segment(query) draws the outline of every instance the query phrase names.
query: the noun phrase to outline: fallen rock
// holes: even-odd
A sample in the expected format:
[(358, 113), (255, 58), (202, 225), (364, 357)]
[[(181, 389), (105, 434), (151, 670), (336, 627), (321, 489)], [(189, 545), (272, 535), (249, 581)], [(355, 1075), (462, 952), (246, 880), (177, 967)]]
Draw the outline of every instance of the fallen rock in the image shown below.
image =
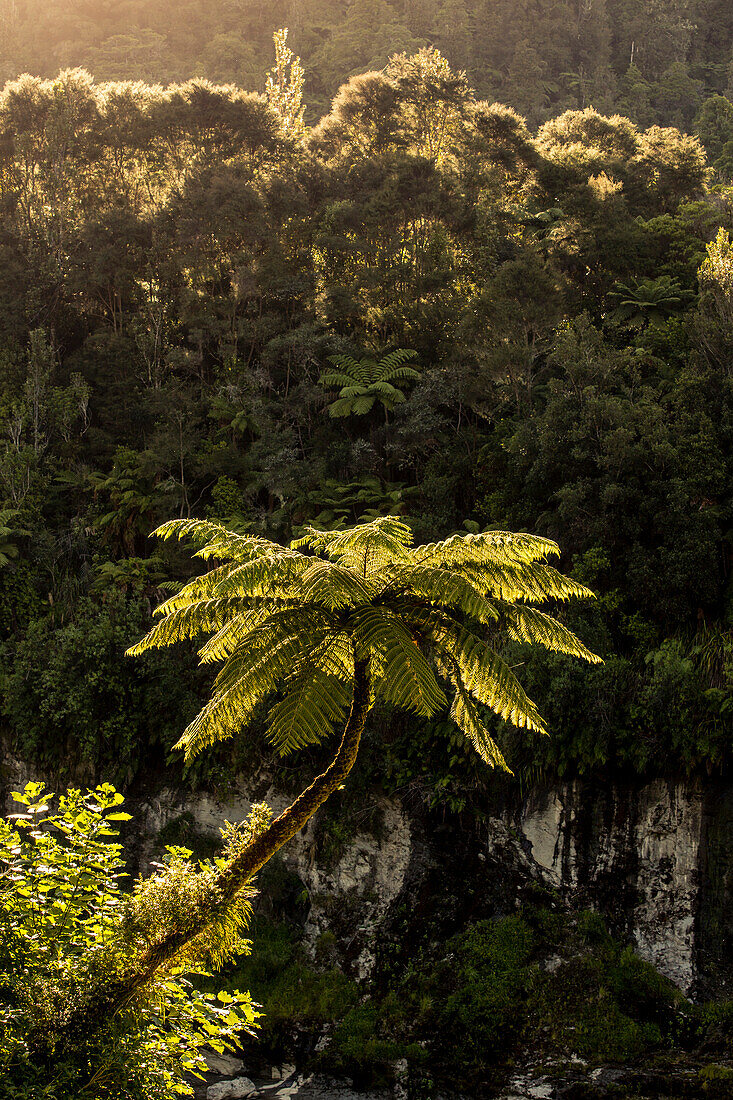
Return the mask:
[(206, 1051), (205, 1056), (208, 1069), (210, 1073), (215, 1074), (221, 1077), (234, 1077), (241, 1074), (245, 1067), (242, 1060), (231, 1055), (226, 1054), (222, 1055), (214, 1051)]
[(209, 1086), (206, 1095), (208, 1100), (242, 1100), (253, 1095), (257, 1090), (255, 1085), (248, 1077), (238, 1077)]
[(272, 1080), (277, 1081), (285, 1080), (293, 1077), (296, 1072), (296, 1068), (294, 1064), (285, 1063), (278, 1066), (272, 1066), (270, 1071)]
[(539, 1077), (531, 1076), (516, 1076), (508, 1083), (508, 1092), (501, 1095), (501, 1100), (551, 1100), (554, 1094), (554, 1089), (550, 1080), (546, 1076)]

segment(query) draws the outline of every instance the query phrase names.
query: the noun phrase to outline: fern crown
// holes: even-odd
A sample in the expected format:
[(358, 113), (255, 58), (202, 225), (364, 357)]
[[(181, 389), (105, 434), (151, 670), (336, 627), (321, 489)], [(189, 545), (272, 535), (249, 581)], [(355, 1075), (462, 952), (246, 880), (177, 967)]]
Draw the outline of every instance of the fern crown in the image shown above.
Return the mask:
[(338, 533), (310, 529), (286, 548), (264, 538), (235, 533), (212, 521), (173, 520), (157, 530), (159, 537), (192, 540), (197, 556), (214, 564), (210, 571), (192, 580), (157, 609), (158, 622), (129, 653), (136, 654), (203, 634), (210, 635), (199, 651), (202, 662), (221, 663), (211, 698), (177, 743), (188, 756), (247, 727), (268, 697), (277, 696), (267, 716), (268, 738), (281, 755), (325, 739), (349, 708), (356, 659), (369, 662), (373, 695), (422, 716), (431, 716), (450, 704), (450, 716), (487, 763), (509, 770), (483, 719), (487, 708), (517, 726), (545, 733), (544, 721), (500, 653), (506, 639), (537, 645), (594, 663), (600, 661), (563, 623), (533, 604), (593, 596), (588, 589), (558, 572), (546, 559), (559, 553), (556, 543), (535, 535), (498, 532), (455, 535), (440, 542), (414, 547), (410, 528), (397, 517), (383, 517)]
[(369, 413), (378, 400), (387, 412), (405, 401), (401, 386), (420, 377), (420, 371), (404, 364), (416, 357), (416, 351), (409, 349), (398, 349), (378, 359), (367, 357), (357, 360), (347, 354), (328, 357), (335, 369), (320, 376), (319, 383), (326, 388), (339, 388), (339, 398), (328, 406), (330, 416), (336, 418)]

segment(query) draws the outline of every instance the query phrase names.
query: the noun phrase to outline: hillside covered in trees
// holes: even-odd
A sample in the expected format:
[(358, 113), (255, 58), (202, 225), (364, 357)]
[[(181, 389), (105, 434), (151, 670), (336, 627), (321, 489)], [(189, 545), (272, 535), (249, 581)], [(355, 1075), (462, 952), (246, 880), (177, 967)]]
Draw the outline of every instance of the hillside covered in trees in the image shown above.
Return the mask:
[[(158, 523), (173, 516), (218, 517), (240, 529), (285, 541), (309, 522), (332, 528), (389, 511), (409, 518), (418, 540), (490, 526), (548, 534), (562, 545), (565, 566), (599, 593), (598, 604), (567, 616), (606, 664), (581, 671), (565, 658), (514, 655), (553, 733), (550, 740), (497, 731), (520, 775), (719, 770), (729, 761), (732, 678), (731, 603), (733, 220), (730, 193), (694, 135), (588, 109), (561, 113), (534, 130), (512, 109), (482, 100), (436, 50), (396, 55), (382, 72), (352, 77), (314, 128), (301, 124), (298, 72), (282, 39), (269, 97), (198, 81), (168, 86), (97, 82), (82, 70), (9, 82), (0, 99), (0, 355), (0, 624), (3, 649), (2, 708), (16, 753), (50, 771), (66, 761), (123, 782), (164, 759), (207, 688), (187, 652), (123, 663), (119, 655), (146, 627), (152, 607), (187, 566), (146, 538)], [(468, 750), (446, 766), (440, 722), (427, 731), (438, 747), (415, 756), (395, 722), (383, 784), (416, 781), (427, 797), (460, 809), (479, 772)], [(231, 770), (230, 749), (215, 767)]]
[[(733, 1074), (732, 927), (733, 529), (733, 8), (722, 0), (190, 0), (0, 0), (0, 708), (0, 787), (12, 817), (0, 821), (0, 1061), (28, 1095), (122, 1096), (122, 1048), (131, 1100), (146, 1100), (203, 1062), (202, 1048), (245, 1036), (246, 1067), (273, 1087), (270, 1070), (285, 1063), (394, 1096), (639, 1096), (728, 1097)], [(216, 682), (189, 639), (197, 629), (219, 631), (205, 652), (225, 664)], [(206, 565), (175, 540), (150, 537), (167, 520), (167, 533), (199, 537)], [(180, 959), (207, 971), (161, 987)], [(39, 779), (57, 789), (105, 784), (57, 803)], [(426, 658), (458, 691), (449, 707)], [(225, 959), (227, 994), (207, 985)], [(262, 794), (288, 809), (272, 821)], [(130, 891), (125, 870), (151, 871)], [(557, 541), (563, 578), (547, 565)], [(254, 951), (239, 937), (251, 921)]]
[(275, 28), (289, 26), (292, 45), (303, 61), (307, 75), (308, 122), (316, 121), (343, 80), (362, 71), (382, 68), (394, 53), (413, 53), (427, 45), (438, 47), (456, 70), (465, 70), (479, 97), (511, 104), (535, 125), (565, 110), (594, 106), (605, 114), (619, 111), (644, 128), (653, 123), (690, 127), (703, 101), (712, 94), (724, 94), (733, 88), (733, 13), (727, 0), (351, 0), (142, 0), (3, 0), (0, 4), (0, 80), (27, 72), (48, 77), (65, 67), (85, 66), (98, 80), (138, 79), (163, 84), (196, 77), (262, 90)]

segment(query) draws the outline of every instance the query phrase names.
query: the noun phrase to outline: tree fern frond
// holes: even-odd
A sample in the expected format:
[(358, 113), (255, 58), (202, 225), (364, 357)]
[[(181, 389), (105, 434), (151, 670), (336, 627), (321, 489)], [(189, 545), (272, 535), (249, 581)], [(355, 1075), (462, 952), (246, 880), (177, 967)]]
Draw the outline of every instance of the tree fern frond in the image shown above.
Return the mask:
[(478, 701), (487, 706), (503, 719), (520, 728), (527, 728), (543, 734), (547, 733), (544, 723), (535, 705), (530, 699), (508, 666), (488, 644), (467, 630), (461, 630), (454, 634), (447, 631), (438, 636), (439, 647), (455, 660), (464, 685)]
[(384, 355), (380, 361), (380, 365), (385, 370), (389, 370), (393, 369), (407, 361), (417, 357), (417, 352), (413, 349), (397, 349)]
[(291, 542), (291, 549), (308, 549), (317, 554), (322, 554), (365, 579), (369, 578), (374, 572), (390, 564), (409, 561), (408, 549), (412, 542), (412, 532), (408, 525), (395, 516), (387, 516), (340, 531), (326, 532), (307, 527), (303, 536)]
[(355, 526), (342, 532), (334, 532), (333, 537), (323, 544), (323, 550), (330, 559), (335, 560), (366, 579), (389, 564), (409, 560), (408, 550), (412, 542), (412, 532), (408, 525), (395, 516), (385, 516), (367, 523)]
[(512, 774), (500, 749), (482, 722), (478, 709), (461, 682), (460, 677), (455, 677), (454, 681), (455, 693), (449, 715), (471, 743), (481, 758), (491, 766)]
[(325, 629), (311, 631), (309, 638), (302, 631), (292, 630), (288, 633), (265, 622), (243, 639), (222, 668), (215, 681), (212, 698), (189, 726), (176, 746), (185, 749), (186, 760), (203, 748), (225, 739), (237, 732), (250, 720), (259, 703), (275, 692), (280, 684), (307, 665), (311, 644), (322, 645), (327, 642), (330, 633)]
[(245, 561), (262, 553), (276, 553), (283, 549), (277, 544), (258, 536), (240, 535), (213, 521), (192, 519), (168, 521), (157, 528), (152, 534), (163, 539), (176, 538), (180, 541), (188, 539), (201, 547), (196, 551), (195, 556), (205, 559), (214, 558)]
[(341, 631), (340, 623), (323, 609), (300, 606), (270, 615), (267, 620), (242, 637), (218, 674), (215, 683), (215, 688), (222, 691), (238, 680), (252, 678), (255, 685), (267, 679), (274, 684), (297, 672), (302, 661), (307, 661), (313, 650)]
[(351, 382), (346, 386), (342, 387), (340, 394), (340, 398), (352, 398), (367, 395), (367, 387), (361, 384)]
[(224, 535), (233, 535), (224, 526), (214, 521), (208, 521), (195, 519), (178, 519), (166, 521), (153, 531), (154, 535), (164, 540), (175, 538), (179, 540), (190, 539), (194, 544), (207, 542), (212, 538)]
[[(329, 415), (333, 418), (341, 418), (351, 415), (354, 410), (355, 401), (350, 398), (339, 398), (328, 406)], [(368, 408), (364, 411), (368, 412), (375, 399), (366, 399), (371, 402)]]
[(353, 646), (349, 637), (345, 632), (334, 636), (328, 645), (313, 651), (313, 658), (315, 667), (347, 684), (351, 684), (353, 680), (354, 659)]
[(375, 668), (379, 670), (379, 689), (384, 698), (395, 705), (412, 710), (421, 715), (430, 716), (446, 705), (446, 698), (422, 652), (407, 628), (395, 614), (385, 608), (368, 607), (357, 610), (351, 617), (350, 624), (357, 651), (369, 652), (375, 659)]
[(411, 592), (428, 600), (437, 605), (459, 609), (463, 614), (485, 625), (495, 621), (499, 615), (495, 605), (482, 594), (469, 579), (458, 572), (429, 566), (408, 566), (397, 566), (392, 572), (394, 579), (386, 591), (391, 590)]
[[(354, 385), (355, 380), (350, 374), (339, 372), (328, 372), (320, 377), (318, 380), (321, 385), (325, 387), (337, 388), (341, 389)], [(363, 383), (359, 386), (363, 388)]]
[(308, 600), (332, 610), (348, 607), (353, 607), (368, 601), (373, 595), (372, 589), (364, 579), (336, 563), (318, 558), (306, 558), (307, 567), (300, 578), (301, 594)]
[(189, 725), (173, 748), (183, 750), (187, 761), (204, 749), (213, 745), (234, 735), (250, 721), (261, 701), (270, 691), (259, 694), (252, 690), (251, 686), (243, 683), (235, 683), (226, 691), (215, 691), (209, 701)]
[(232, 568), (232, 563), (227, 563), (211, 570), (202, 576), (193, 578), (156, 608), (152, 613), (157, 617), (164, 616), (187, 606), (194, 602), (200, 602), (214, 597), (218, 582), (225, 577)]
[[(374, 406), (376, 398), (374, 395), (366, 394), (352, 398), (344, 399), (349, 401), (350, 407), (350, 413), (354, 415), (366, 415)], [(334, 404), (340, 406), (340, 400)], [(331, 405), (331, 410), (335, 407)]]
[(529, 564), (497, 561), (488, 561), (481, 565), (474, 563), (463, 563), (454, 567), (473, 581), (475, 585), (494, 597), (510, 602), (521, 600), (538, 603), (551, 599), (564, 601), (573, 598), (594, 598), (593, 592), (583, 585), (567, 577), (545, 562), (539, 561)]
[(456, 534), (440, 542), (417, 547), (413, 553), (415, 563), (455, 566), (465, 563), (481, 565), (486, 562), (503, 561), (525, 564), (540, 561), (549, 556), (559, 556), (559, 547), (554, 541), (530, 534), (494, 531), (475, 534)]
[(556, 619), (534, 608), (522, 606), (502, 608), (502, 622), (506, 624), (509, 636), (519, 642), (529, 644), (538, 644), (551, 651), (565, 654), (585, 660), (593, 664), (602, 664), (604, 660), (595, 654), (571, 631)]
[(304, 534), (291, 541), (290, 546), (290, 550), (309, 550), (316, 554), (321, 554), (331, 545), (338, 535), (338, 532), (330, 531), (326, 531), (306, 525), (304, 528)]
[(328, 356), (328, 361), (336, 366), (342, 368), (351, 378), (355, 377), (355, 372), (360, 368), (360, 362), (352, 356), (348, 354), (333, 354)]
[(349, 355), (333, 355), (328, 357), (328, 361), (336, 367), (338, 372), (345, 374), (349, 379), (349, 383), (357, 381), (367, 386), (371, 382), (376, 364), (375, 361), (366, 357), (361, 360), (357, 360)]
[(392, 400), (405, 399), (403, 394), (387, 381), (383, 380), (379, 380), (372, 385), (371, 389), (378, 394), (387, 397)]
[(309, 559), (302, 555), (281, 549), (278, 554), (263, 554), (249, 561), (234, 565), (220, 578), (215, 590), (216, 595), (235, 594), (242, 597), (278, 596), (288, 598), (297, 598), (299, 578), (306, 572), (310, 564)]
[(226, 621), (242, 611), (242, 603), (234, 597), (215, 600), (209, 599), (185, 606), (173, 612), (157, 622), (144, 638), (127, 650), (128, 656), (137, 656), (151, 648), (161, 648), (198, 635), (202, 633), (220, 630)]
[(413, 368), (405, 367), (395, 367), (395, 368), (381, 373), (380, 380), (381, 383), (390, 383), (396, 380), (417, 380), (421, 377), (421, 373)]
[(334, 723), (342, 721), (350, 700), (350, 691), (339, 679), (320, 669), (313, 669), (300, 674), (287, 688), (284, 698), (273, 707), (269, 714), (267, 736), (282, 757), (310, 744), (318, 744), (332, 732)]
[(240, 643), (243, 637), (249, 636), (257, 627), (266, 622), (272, 614), (274, 609), (274, 601), (263, 601), (260, 605), (246, 607), (244, 611), (230, 619), (218, 632), (211, 637), (199, 651), (201, 664), (219, 662), (228, 659)]

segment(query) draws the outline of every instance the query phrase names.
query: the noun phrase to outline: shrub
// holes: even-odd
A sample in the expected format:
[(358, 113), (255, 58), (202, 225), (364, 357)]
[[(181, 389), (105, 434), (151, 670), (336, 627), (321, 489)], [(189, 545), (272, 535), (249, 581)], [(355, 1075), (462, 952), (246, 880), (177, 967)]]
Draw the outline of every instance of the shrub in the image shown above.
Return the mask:
[[(59, 799), (57, 812), (51, 812), (51, 796), (41, 783), (29, 783), (23, 792), (12, 795), (23, 811), (0, 823), (0, 1072), (7, 1095), (18, 1100), (64, 1100), (81, 1095), (87, 1100), (168, 1100), (172, 1094), (192, 1095), (183, 1077), (204, 1069), (203, 1048), (234, 1049), (239, 1032), (253, 1029), (258, 1015), (248, 993), (203, 994), (190, 978), (203, 971), (212, 944), (200, 944), (198, 954), (189, 951), (184, 962), (157, 971), (115, 1015), (70, 1036), (62, 1030), (67, 1013), (91, 992), (101, 997), (124, 976), (131, 960), (173, 922), (206, 873), (206, 866), (191, 867), (186, 849), (168, 849), (168, 865), (129, 895), (122, 888), (124, 862), (114, 823), (129, 816), (119, 811), (124, 798), (107, 784), (85, 793), (73, 789)], [(249, 945), (239, 938), (229, 943), (227, 954), (244, 951)], [(240, 928), (247, 912), (239, 911)]]
[(298, 1044), (298, 1036), (316, 1035), (326, 1024), (341, 1020), (355, 1004), (358, 994), (357, 986), (335, 965), (314, 966), (309, 960), (302, 942), (302, 931), (287, 921), (276, 922), (258, 915), (252, 926), (255, 945), (252, 954), (241, 959), (227, 975), (227, 984), (250, 989), (256, 1000), (266, 1006), (258, 1046), (261, 1052), (265, 1051), (275, 1060), (291, 1060), (295, 1055), (293, 1043)]
[(575, 923), (575, 930), (568, 929), (564, 951), (569, 955), (554, 972), (536, 974), (527, 1006), (530, 1028), (544, 1034), (550, 1048), (562, 1053), (571, 1050), (592, 1061), (623, 1061), (672, 1043), (681, 1026), (680, 1013), (688, 1013), (690, 1008), (681, 993), (650, 964), (636, 955), (630, 947), (623, 947), (610, 936), (600, 915), (592, 912), (580, 912)]

